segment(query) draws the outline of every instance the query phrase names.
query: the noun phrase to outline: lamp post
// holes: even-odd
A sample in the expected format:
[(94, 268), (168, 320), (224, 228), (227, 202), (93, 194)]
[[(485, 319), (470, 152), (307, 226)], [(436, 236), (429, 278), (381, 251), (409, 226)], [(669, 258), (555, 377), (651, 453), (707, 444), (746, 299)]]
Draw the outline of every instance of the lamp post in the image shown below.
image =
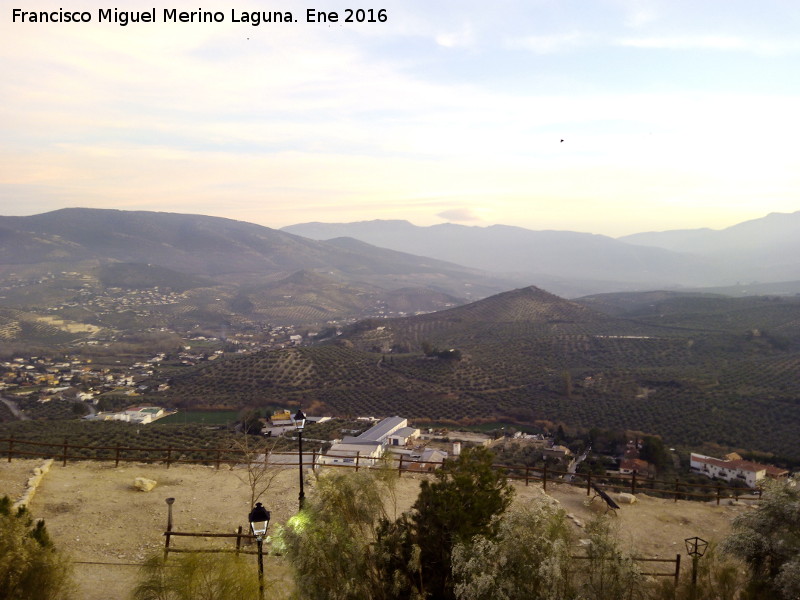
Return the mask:
[(708, 546), (708, 542), (698, 537), (694, 537), (685, 539), (687, 554), (692, 557), (692, 579), (691, 596), (692, 600), (696, 599), (697, 567), (699, 558), (703, 556), (706, 551)]
[(259, 581), (259, 598), (263, 600), (264, 596), (263, 539), (268, 527), (270, 519), (270, 512), (265, 509), (259, 501), (251, 511), (248, 518), (251, 528), (252, 534), (256, 536), (258, 555)]
[(302, 510), (304, 506), (304, 489), (303, 464), (302, 435), (306, 420), (306, 415), (299, 408), (294, 417), (295, 426), (298, 433), (299, 445), (299, 484), (300, 488), (299, 495), (299, 510)]
[(167, 530), (172, 532), (173, 524), (173, 512), (172, 507), (175, 501), (174, 497), (164, 499), (168, 506), (168, 517)]
[(168, 518), (166, 534), (166, 540), (164, 552), (164, 561), (168, 558), (170, 542), (170, 535), (172, 531), (173, 527), (173, 511), (172, 507), (175, 501), (175, 497), (170, 497), (165, 499), (166, 504), (168, 505)]

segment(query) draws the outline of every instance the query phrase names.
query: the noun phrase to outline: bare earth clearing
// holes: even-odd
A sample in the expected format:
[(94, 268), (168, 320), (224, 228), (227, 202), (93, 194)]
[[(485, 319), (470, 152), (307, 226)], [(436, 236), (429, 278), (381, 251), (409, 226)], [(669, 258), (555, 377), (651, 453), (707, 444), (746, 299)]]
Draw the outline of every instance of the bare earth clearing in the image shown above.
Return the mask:
[[(176, 466), (128, 464), (115, 468), (113, 463), (72, 462), (64, 468), (57, 462), (45, 476), (29, 507), (34, 517), (45, 519), (50, 533), (59, 548), (68, 551), (76, 563), (76, 575), (80, 587), (77, 597), (86, 600), (122, 600), (127, 598), (138, 573), (136, 566), (148, 555), (163, 550), (167, 515), (166, 497), (174, 497), (174, 532), (234, 533), (240, 524), (248, 530), (249, 489), (243, 480), (244, 470), (201, 466)], [(637, 504), (621, 505), (617, 518), (622, 544), (634, 548), (636, 556), (674, 559), (676, 554), (684, 552), (683, 539), (697, 535), (710, 541), (719, 541), (727, 534), (732, 519), (748, 507), (657, 499), (639, 493)], [(265, 507), (272, 511), (272, 527), (286, 522), (297, 510), (298, 474), (296, 468), (280, 473), (263, 501)], [(597, 499), (589, 505), (585, 488), (548, 483), (548, 495), (558, 500), (566, 511), (584, 523), (604, 508)], [(16, 460), (0, 463), (0, 496), (8, 494), (14, 501), (21, 496), (34, 468), (42, 464), (42, 460)], [(268, 556), (265, 566), (270, 598), (286, 598), (292, 585), (289, 570), (280, 558)], [(404, 475), (398, 484), (397, 513), (407, 510), (415, 500), (422, 475)], [(233, 546), (235, 541), (198, 538), (173, 538), (172, 548)], [(541, 485), (516, 483), (515, 504), (525, 504), (543, 495)], [(136, 491), (132, 485), (135, 477), (145, 477), (159, 482), (152, 492)], [(306, 494), (313, 494), (313, 476), (309, 474)]]

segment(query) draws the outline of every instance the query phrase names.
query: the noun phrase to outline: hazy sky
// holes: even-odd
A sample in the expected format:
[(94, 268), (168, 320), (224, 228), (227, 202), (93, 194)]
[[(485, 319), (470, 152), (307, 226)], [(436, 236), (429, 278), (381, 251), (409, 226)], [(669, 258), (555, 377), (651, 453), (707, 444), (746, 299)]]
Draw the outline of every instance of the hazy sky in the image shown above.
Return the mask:
[[(447, 221), (476, 225), (500, 223), (538, 229), (564, 229), (618, 235), (641, 231), (703, 227), (721, 228), (770, 213), (800, 211), (800, 33), (800, 3), (795, 0), (497, 0), (319, 0), (304, 2), (293, 0), (119, 0), (119, 10), (155, 10), (158, 23), (98, 23), (98, 9), (114, 5), (104, 0), (0, 0), (0, 215), (28, 215), (70, 206), (197, 213), (227, 217), (278, 227), (300, 222), (405, 219), (422, 226)], [(386, 9), (386, 23), (306, 23), (306, 8), (343, 12), (347, 8)], [(29, 11), (88, 10), (92, 23), (13, 23), (14, 7)], [(232, 22), (234, 13), (267, 10), (291, 11), (298, 23), (253, 25)], [(163, 9), (196, 10), (222, 11), (224, 23), (163, 23)]]

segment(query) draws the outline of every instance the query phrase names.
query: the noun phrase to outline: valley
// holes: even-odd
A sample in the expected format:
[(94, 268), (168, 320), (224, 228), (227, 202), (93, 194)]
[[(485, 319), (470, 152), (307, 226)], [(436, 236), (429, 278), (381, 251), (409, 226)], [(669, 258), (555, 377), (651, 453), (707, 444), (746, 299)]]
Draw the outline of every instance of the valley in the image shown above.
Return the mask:
[[(56, 398), (105, 397), (120, 405), (127, 401), (184, 409), (239, 409), (269, 406), (302, 406), (316, 414), (344, 416), (403, 414), (417, 421), (472, 426), (503, 422), (523, 427), (546, 423), (582, 429), (595, 427), (655, 433), (672, 446), (699, 447), (705, 444), (757, 452), (792, 461), (800, 460), (795, 436), (800, 424), (800, 298), (788, 294), (732, 297), (717, 293), (674, 290), (602, 293), (569, 300), (534, 286), (513, 285), (514, 278), (372, 246), (348, 237), (319, 242), (245, 223), (193, 215), (66, 209), (55, 214), (0, 218), (4, 262), (0, 269), (0, 352), (4, 357), (4, 381), (10, 392), (49, 398), (49, 388), (66, 387)], [(48, 377), (19, 377), (32, 371)]]

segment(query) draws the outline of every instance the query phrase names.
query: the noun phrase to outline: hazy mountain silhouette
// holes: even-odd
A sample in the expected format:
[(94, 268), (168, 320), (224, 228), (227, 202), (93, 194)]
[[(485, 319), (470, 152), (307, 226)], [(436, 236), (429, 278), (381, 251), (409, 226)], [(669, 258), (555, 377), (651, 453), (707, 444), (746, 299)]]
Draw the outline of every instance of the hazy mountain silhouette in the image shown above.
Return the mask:
[(345, 224), (306, 223), (285, 227), (285, 231), (319, 240), (348, 236), (378, 246), (453, 262), (467, 266), (506, 274), (568, 297), (607, 291), (627, 290), (682, 285), (710, 285), (725, 281), (713, 261), (660, 248), (631, 245), (606, 236), (565, 231), (535, 231), (503, 225), (480, 227), (444, 224), (420, 228), (406, 221), (369, 221)]
[(706, 257), (719, 263), (740, 281), (787, 281), (800, 279), (800, 211), (792, 213), (772, 213), (763, 218), (747, 221), (722, 230), (702, 229), (641, 233), (623, 237), (621, 241), (640, 245), (690, 253)]
[(10, 265), (45, 263), (75, 264), (82, 262), (151, 264), (191, 275), (213, 278), (217, 282), (249, 285), (273, 281), (299, 271), (317, 271), (341, 282), (358, 282), (390, 289), (430, 284), (431, 289), (463, 298), (488, 295), (515, 286), (513, 282), (453, 264), (372, 247), (358, 242), (320, 242), (254, 224), (216, 217), (156, 212), (70, 208), (32, 216), (18, 217), (0, 216), (0, 263)]
[(792, 214), (774, 214), (720, 231), (705, 229), (636, 234), (615, 239), (606, 236), (566, 231), (537, 231), (502, 225), (482, 227), (447, 224), (419, 227), (405, 221), (368, 221), (353, 223), (308, 223), (289, 226), (282, 230), (319, 240), (348, 236), (379, 246), (449, 261), (471, 267), (509, 273), (564, 296), (573, 297), (589, 293), (667, 287), (701, 287), (723, 286), (754, 280), (778, 282), (800, 279), (800, 212)]

